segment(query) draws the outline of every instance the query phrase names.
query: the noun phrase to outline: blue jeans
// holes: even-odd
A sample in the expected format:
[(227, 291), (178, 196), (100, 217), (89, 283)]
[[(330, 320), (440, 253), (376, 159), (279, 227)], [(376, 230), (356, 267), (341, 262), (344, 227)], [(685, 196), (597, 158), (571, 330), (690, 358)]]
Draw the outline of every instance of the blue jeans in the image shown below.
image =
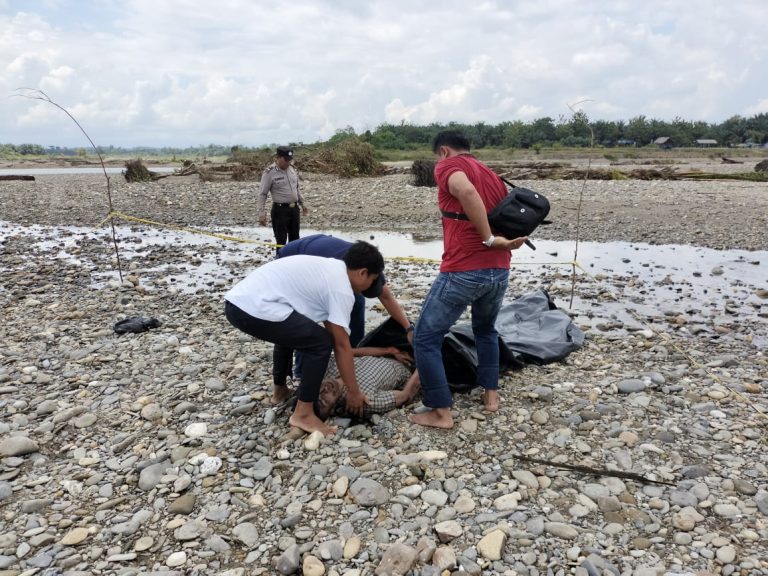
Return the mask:
[(365, 335), (365, 314), (366, 298), (360, 294), (355, 293), (355, 301), (350, 318), (350, 342), (353, 347), (356, 347)]
[(481, 269), (463, 272), (439, 273), (424, 302), (414, 335), (413, 344), (416, 365), (420, 376), (424, 405), (433, 408), (447, 408), (453, 405), (452, 395), (448, 385), (442, 358), (442, 347), (444, 338), (453, 324), (458, 320), (468, 305), (471, 305), (472, 325), (478, 357), (477, 384), (487, 390), (498, 389), (499, 371), (499, 353), (498, 334), (495, 328), (495, 322), (508, 286), (509, 271), (505, 269)]

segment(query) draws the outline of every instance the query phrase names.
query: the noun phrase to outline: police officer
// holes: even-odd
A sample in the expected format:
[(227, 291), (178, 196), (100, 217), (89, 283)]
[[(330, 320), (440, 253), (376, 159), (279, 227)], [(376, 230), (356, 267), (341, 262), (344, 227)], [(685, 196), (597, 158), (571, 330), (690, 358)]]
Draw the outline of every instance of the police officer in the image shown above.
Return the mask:
[(292, 164), (294, 154), (291, 148), (284, 146), (279, 146), (276, 151), (275, 162), (270, 165), (262, 175), (257, 207), (260, 225), (266, 226), (266, 202), (268, 194), (272, 194), (272, 206), (270, 214), (275, 240), (278, 245), (283, 245), (290, 240), (295, 240), (299, 238), (300, 223), (300, 213), (306, 215), (308, 211), (299, 190), (299, 182), (298, 173)]

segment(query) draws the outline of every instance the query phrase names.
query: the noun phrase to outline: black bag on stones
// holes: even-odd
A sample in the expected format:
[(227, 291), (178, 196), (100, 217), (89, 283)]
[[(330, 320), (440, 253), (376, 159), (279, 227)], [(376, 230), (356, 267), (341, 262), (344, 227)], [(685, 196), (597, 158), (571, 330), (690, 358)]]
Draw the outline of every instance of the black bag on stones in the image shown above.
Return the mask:
[(161, 322), (155, 318), (137, 317), (131, 317), (116, 323), (113, 328), (115, 333), (119, 335), (127, 333), (141, 333), (161, 326)]

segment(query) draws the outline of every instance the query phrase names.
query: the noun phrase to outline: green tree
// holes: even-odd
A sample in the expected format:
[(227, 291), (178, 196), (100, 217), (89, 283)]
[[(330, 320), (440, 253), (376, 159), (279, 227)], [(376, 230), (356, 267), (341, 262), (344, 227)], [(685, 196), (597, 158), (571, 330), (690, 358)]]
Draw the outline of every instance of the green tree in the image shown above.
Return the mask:
[(625, 130), (625, 137), (636, 142), (639, 145), (644, 145), (648, 144), (652, 141), (651, 134), (651, 129), (645, 116), (641, 115), (630, 119), (627, 123)]
[(504, 146), (515, 148), (521, 148), (530, 143), (528, 137), (528, 130), (524, 122), (518, 120), (518, 121), (509, 122), (505, 123), (503, 130), (503, 137), (502, 141)]
[(352, 126), (348, 126), (344, 128), (336, 130), (334, 135), (328, 140), (328, 143), (337, 144), (345, 140), (350, 137), (356, 137), (356, 132)]
[(552, 143), (555, 139), (555, 132), (556, 130), (552, 118), (548, 117), (543, 117), (532, 122), (531, 131), (530, 135), (533, 143)]

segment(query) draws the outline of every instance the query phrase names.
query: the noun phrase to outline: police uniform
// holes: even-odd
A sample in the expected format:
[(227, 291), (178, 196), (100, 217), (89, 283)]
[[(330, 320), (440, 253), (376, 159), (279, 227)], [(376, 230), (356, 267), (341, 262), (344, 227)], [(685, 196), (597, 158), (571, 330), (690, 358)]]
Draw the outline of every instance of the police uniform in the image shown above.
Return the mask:
[[(267, 196), (271, 193), (272, 198), (271, 217), (272, 227), (277, 245), (284, 245), (289, 241), (298, 239), (300, 227), (300, 208), (303, 204), (303, 199), (300, 193), (298, 172), (291, 164), (284, 170), (280, 169), (277, 164), (273, 163), (266, 169), (262, 175), (257, 207), (260, 221), (266, 217), (266, 204)], [(289, 150), (285, 152), (278, 148), (278, 154), (289, 160), (292, 159), (293, 153)]]

